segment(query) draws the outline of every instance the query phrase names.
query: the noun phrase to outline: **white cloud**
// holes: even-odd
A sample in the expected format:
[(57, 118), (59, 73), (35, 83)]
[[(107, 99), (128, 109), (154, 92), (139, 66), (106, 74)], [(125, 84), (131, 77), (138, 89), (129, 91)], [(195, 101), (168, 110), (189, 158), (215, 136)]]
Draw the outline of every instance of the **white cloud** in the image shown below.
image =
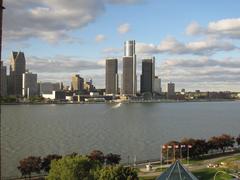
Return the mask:
[(187, 35), (191, 35), (200, 34), (203, 30), (201, 26), (196, 22), (192, 22), (192, 23), (188, 25), (186, 29), (186, 33)]
[(223, 19), (218, 21), (210, 22), (209, 23), (207, 27), (201, 27), (198, 23), (194, 22), (189, 25), (186, 29), (186, 33), (189, 35), (195, 35), (202, 34), (220, 37), (234, 38), (239, 39), (240, 37), (240, 18), (234, 18), (230, 19)]
[(104, 0), (107, 2), (114, 4), (134, 4), (143, 2), (146, 0)]
[(105, 54), (116, 55), (120, 55), (118, 54), (122, 53), (123, 49), (121, 48), (116, 48), (111, 47), (103, 49), (102, 53), (103, 52)]
[(169, 37), (161, 41), (159, 45), (150, 44), (142, 43), (137, 43), (136, 48), (137, 53), (142, 54), (156, 54), (160, 53), (181, 54), (185, 54), (206, 55), (211, 55), (217, 52), (222, 51), (230, 51), (238, 48), (231, 43), (227, 41), (221, 41), (214, 38), (208, 38), (201, 41), (190, 42), (185, 44), (176, 40), (176, 39), (172, 37)]
[(167, 59), (162, 62), (160, 66), (156, 67), (156, 72), (162, 79), (164, 83), (171, 81), (175, 82), (178, 88), (179, 89), (183, 88), (187, 88), (191, 90), (197, 89), (206, 90), (225, 90), (240, 91), (240, 85), (239, 81), (240, 75), (240, 63), (239, 58), (228, 58), (220, 60), (212, 59), (205, 57), (198, 57), (200, 58), (188, 59)]
[(114, 0), (79, 0), (75, 1), (57, 0), (23, 0), (19, 1), (13, 0), (4, 1), (6, 8), (4, 12), (4, 26), (3, 24), (4, 40), (7, 41), (22, 41), (27, 40), (31, 38), (38, 38), (50, 42), (55, 42), (61, 40), (67, 40), (71, 39), (70, 35), (69, 35), (71, 31), (77, 30), (88, 25), (90, 23), (94, 22), (98, 17), (104, 13), (107, 4), (130, 4), (142, 2), (141, 0), (126, 0), (122, 1)]
[(106, 36), (102, 34), (98, 34), (95, 38), (96, 43), (97, 42), (101, 42), (105, 40), (106, 38)]
[(95, 60), (86, 60), (82, 58), (77, 57), (65, 56), (59, 56), (61, 55), (53, 57), (45, 58), (41, 58), (34, 56), (27, 57), (27, 68), (31, 71), (39, 73), (60, 73), (58, 72), (65, 73), (76, 73), (84, 71), (99, 70), (105, 68), (102, 64)]
[(125, 24), (121, 24), (118, 28), (117, 30), (120, 34), (124, 34), (130, 31), (130, 24), (126, 23), (123, 23)]

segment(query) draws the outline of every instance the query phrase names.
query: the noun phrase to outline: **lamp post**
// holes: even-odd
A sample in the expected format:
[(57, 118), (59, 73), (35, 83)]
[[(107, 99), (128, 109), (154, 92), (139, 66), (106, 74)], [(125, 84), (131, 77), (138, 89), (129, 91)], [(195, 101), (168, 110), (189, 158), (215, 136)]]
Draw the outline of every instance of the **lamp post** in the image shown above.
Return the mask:
[[(2, 25), (3, 15), (3, 11), (5, 8), (3, 6), (3, 0), (0, 0), (1, 9), (0, 16), (0, 62), (2, 59)], [(1, 136), (1, 118), (0, 120), (0, 138)], [(2, 149), (2, 145), (1, 138), (0, 139), (0, 149)], [(1, 161), (2, 163), (1, 158), (1, 151), (0, 154), (0, 168), (1, 166)], [(2, 179), (1, 176), (2, 178), (1, 174), (2, 176), (1, 171), (1, 167), (0, 170), (0, 179)], [(0, 64), (0, 69), (2, 69), (2, 63), (0, 63), (1, 65)], [(0, 87), (2, 86), (1, 83), (1, 77), (0, 80)], [(1, 91), (0, 89), (0, 96), (2, 96)], [(0, 110), (1, 112), (1, 108), (0, 106)]]

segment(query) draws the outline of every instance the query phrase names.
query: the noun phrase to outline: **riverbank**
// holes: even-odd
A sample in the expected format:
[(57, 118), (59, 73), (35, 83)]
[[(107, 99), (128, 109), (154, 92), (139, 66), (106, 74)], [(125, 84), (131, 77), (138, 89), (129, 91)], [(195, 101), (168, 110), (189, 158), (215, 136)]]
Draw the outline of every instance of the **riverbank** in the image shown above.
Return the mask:
[(25, 102), (5, 103), (1, 103), (1, 105), (49, 105), (54, 104), (58, 105), (73, 104), (116, 104), (123, 103), (121, 104), (136, 103), (177, 103), (194, 102), (215, 102), (240, 101), (239, 99), (213, 99), (189, 100), (175, 100), (161, 99), (159, 100), (132, 100), (118, 101), (114, 101), (96, 102)]
[[(230, 168), (232, 164), (233, 163), (240, 160), (240, 153), (238, 152), (234, 152), (230, 153), (221, 154), (217, 157), (210, 157), (203, 160), (198, 160), (190, 161), (188, 165), (185, 161), (182, 161), (183, 165), (195, 175), (200, 179), (208, 180), (212, 180), (212, 178), (217, 171), (222, 170), (220, 171), (225, 171), (229, 173), (230, 174), (225, 177), (237, 177), (238, 173), (234, 171)], [(139, 162), (138, 164), (137, 162), (135, 167), (138, 172), (138, 175), (140, 180), (154, 180), (164, 171), (170, 166), (170, 164), (166, 165), (161, 165), (159, 161), (149, 161), (145, 163)], [(30, 180), (42, 180), (46, 179), (47, 174), (43, 174), (35, 176), (33, 175)], [(212, 164), (221, 164), (219, 163), (226, 164), (222, 166), (214, 168), (208, 168), (207, 165)], [(5, 180), (22, 180), (26, 178), (16, 177), (9, 177), (7, 178), (2, 179)], [(150, 163), (152, 166), (152, 168), (149, 172), (146, 168), (146, 165)]]

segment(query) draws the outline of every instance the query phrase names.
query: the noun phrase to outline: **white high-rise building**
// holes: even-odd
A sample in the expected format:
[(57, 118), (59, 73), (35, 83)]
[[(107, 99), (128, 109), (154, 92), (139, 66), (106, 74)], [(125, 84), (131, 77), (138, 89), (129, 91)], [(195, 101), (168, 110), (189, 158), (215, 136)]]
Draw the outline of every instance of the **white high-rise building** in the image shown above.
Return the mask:
[(123, 80), (122, 93), (123, 95), (134, 96), (136, 95), (137, 89), (137, 84), (136, 67), (136, 63), (135, 44), (135, 40), (130, 40), (132, 41), (126, 41), (124, 44), (124, 48), (123, 67), (123, 73), (122, 78), (123, 76), (122, 82)]
[(37, 78), (37, 74), (33, 74), (29, 72), (25, 72), (24, 74), (23, 72), (22, 79), (22, 85), (23, 87), (22, 92), (22, 96), (27, 97), (37, 96), (38, 94), (38, 89)]

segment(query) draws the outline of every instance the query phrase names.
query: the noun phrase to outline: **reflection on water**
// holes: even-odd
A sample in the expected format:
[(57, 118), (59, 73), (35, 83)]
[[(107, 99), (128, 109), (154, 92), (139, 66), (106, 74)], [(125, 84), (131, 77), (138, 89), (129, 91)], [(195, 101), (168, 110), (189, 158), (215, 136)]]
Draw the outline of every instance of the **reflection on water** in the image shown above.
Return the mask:
[(94, 149), (99, 149), (106, 153), (110, 152), (121, 154), (123, 161), (127, 161), (129, 155), (131, 163), (136, 155), (137, 160), (145, 160), (159, 157), (161, 144), (174, 139), (179, 140), (184, 137), (193, 137), (206, 138), (213, 135), (218, 135), (224, 133), (228, 133), (235, 136), (239, 133), (240, 127), (240, 102), (203, 102), (201, 103), (153, 103), (139, 104), (135, 103), (110, 105), (106, 104), (56, 105), (20, 105), (2, 106), (2, 112), (1, 116), (2, 122), (2, 167), (4, 176), (9, 176), (18, 175), (17, 166), (19, 160), (30, 155), (40, 156), (44, 156), (51, 153), (66, 154), (76, 152), (84, 154), (89, 152)]

